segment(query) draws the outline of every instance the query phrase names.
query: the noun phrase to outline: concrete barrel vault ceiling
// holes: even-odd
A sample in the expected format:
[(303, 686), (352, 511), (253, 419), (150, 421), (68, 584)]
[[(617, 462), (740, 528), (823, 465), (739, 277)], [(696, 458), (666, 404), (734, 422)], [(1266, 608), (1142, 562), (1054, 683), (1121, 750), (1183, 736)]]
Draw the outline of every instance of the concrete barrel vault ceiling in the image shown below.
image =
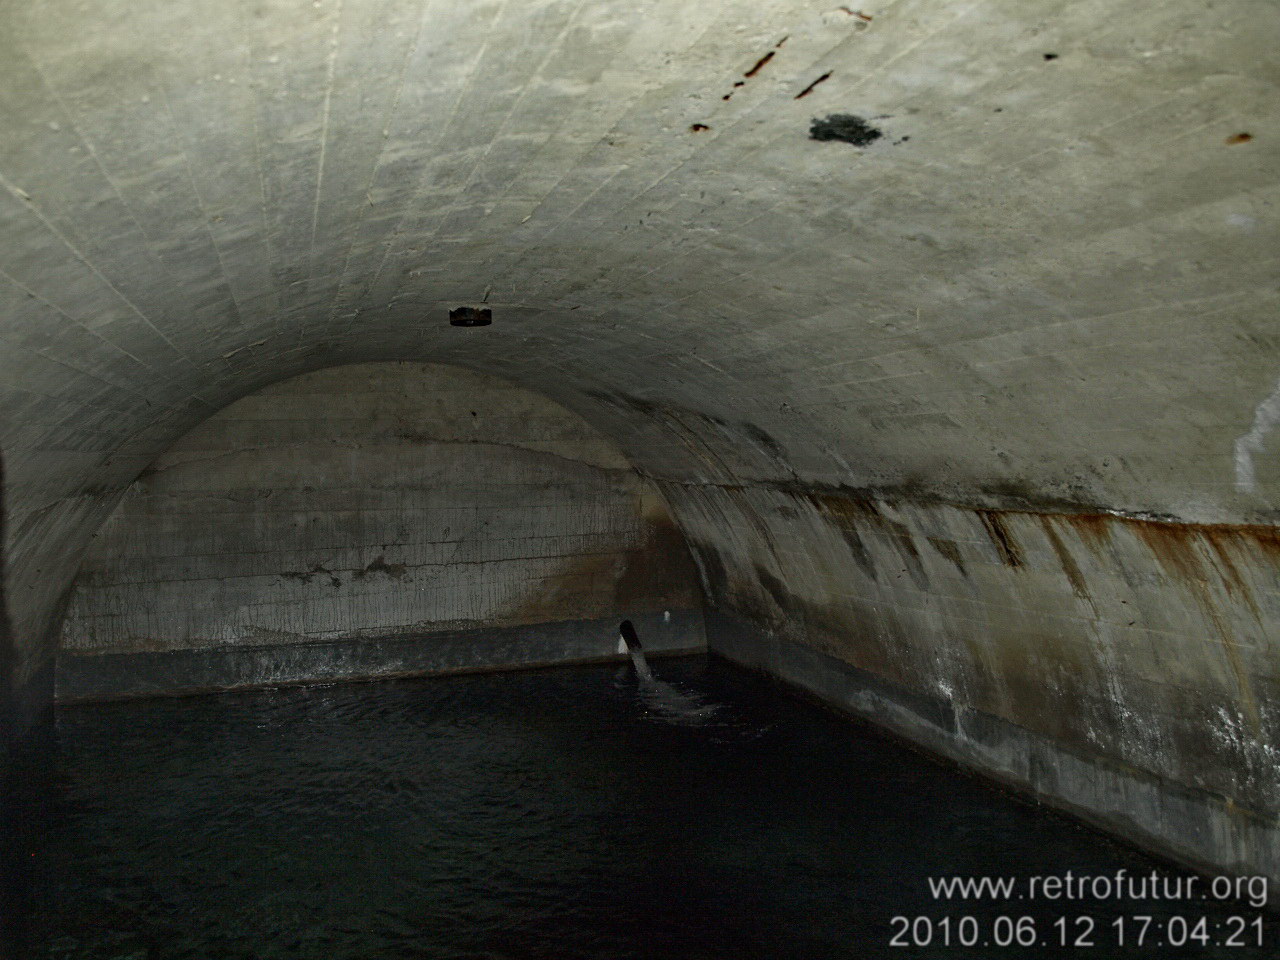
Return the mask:
[[(325, 366), (394, 359), (458, 364), (504, 377), (568, 405), (616, 440), (639, 470), (660, 483), (698, 553), (709, 599), (786, 620), (788, 597), (818, 630), (813, 604), (888, 589), (876, 558), (896, 549), (923, 593), (948, 552), (968, 578), (963, 537), (920, 560), (925, 524), (909, 505), (1094, 515), (1177, 524), (1267, 524), (1280, 506), (1280, 349), (1277, 217), (1280, 5), (1196, 0), (877, 0), (864, 6), (794, 0), (293, 0), (44, 0), (5, 4), (0, 22), (0, 437), (5, 462), (8, 600), (24, 677), (39, 670), (86, 544), (130, 482), (181, 434), (229, 403), (261, 386)], [(870, 522), (870, 545), (823, 566), (835, 506), (800, 516), (779, 497), (834, 497), (834, 490), (899, 506)], [(1219, 670), (1252, 730), (1250, 763), (1264, 763), (1258, 724), (1269, 724), (1235, 660)], [(833, 115), (853, 115), (881, 134), (860, 144), (811, 138), (810, 125)], [(998, 530), (980, 547), (1025, 579), (1048, 540), (1011, 547)], [(447, 309), (487, 303), (492, 327), (450, 328)], [(1126, 762), (1156, 766), (1162, 745), (1134, 745)], [(961, 662), (929, 654), (939, 684)], [(1014, 589), (993, 580), (978, 587), (985, 602)], [(1130, 619), (1162, 630), (1155, 605)], [(874, 643), (891, 644), (891, 617), (877, 625)]]

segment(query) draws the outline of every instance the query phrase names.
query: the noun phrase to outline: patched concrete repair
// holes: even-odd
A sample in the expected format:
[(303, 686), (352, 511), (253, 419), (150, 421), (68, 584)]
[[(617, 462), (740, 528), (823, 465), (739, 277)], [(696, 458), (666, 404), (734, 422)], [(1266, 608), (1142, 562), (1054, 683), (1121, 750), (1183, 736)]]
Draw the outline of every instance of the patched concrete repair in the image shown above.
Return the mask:
[[(0, 443), (4, 455), (5, 591), (14, 638), (15, 729), (46, 700), (59, 643), (85, 684), (117, 685), (110, 658), (141, 656), (195, 686), (430, 667), (403, 645), (438, 635), (442, 668), (518, 662), (510, 632), (485, 654), (466, 646), (474, 628), (546, 626), (533, 660), (592, 656), (580, 626), (634, 618), (651, 649), (645, 618), (708, 604), (710, 649), (781, 676), (977, 770), (1197, 867), (1279, 878), (1280, 464), (1276, 409), (1280, 138), (1274, 61), (1280, 6), (1253, 2), (890, 2), (865, 10), (791, 0), (628, 3), (321, 0), (314, 2), (12, 3), (0, 16)], [(423, 376), (520, 390), (476, 414), (487, 435), (472, 447), (461, 395), (408, 427), (350, 399), (337, 382), (370, 364), (407, 363)], [(396, 521), (343, 516), (345, 495), (278, 468), (288, 444), (358, 488), (358, 510), (452, 508), (465, 486), (492, 515), (491, 539), (412, 535)], [(603, 439), (584, 452), (585, 437), (529, 433), (535, 405), (557, 404)], [(188, 542), (186, 513), (217, 501), (227, 513), (203, 543)], [(479, 580), (451, 566), (453, 541), (506, 572)], [(282, 534), (289, 512), (332, 537), (298, 544)], [(451, 327), (450, 310), (491, 310), (490, 326)], [(631, 557), (646, 566), (635, 606), (622, 599)], [(235, 651), (271, 649), (257, 675)], [(515, 546), (552, 524), (544, 551)], [(194, 604), (173, 584), (188, 579), (202, 591)]]

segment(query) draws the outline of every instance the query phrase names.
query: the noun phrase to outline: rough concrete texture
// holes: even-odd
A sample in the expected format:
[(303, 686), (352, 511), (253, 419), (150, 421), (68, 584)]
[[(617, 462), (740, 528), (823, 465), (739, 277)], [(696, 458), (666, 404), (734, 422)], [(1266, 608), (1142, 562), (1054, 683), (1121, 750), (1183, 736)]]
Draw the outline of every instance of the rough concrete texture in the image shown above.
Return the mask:
[[(1275, 61), (1280, 5), (1245, 1), (889, 0), (862, 8), (785, 0), (460, 2), (440, 0), (319, 0), (315, 3), (49, 0), (0, 13), (0, 382), (9, 485), (9, 600), (27, 677), (50, 658), (59, 609), (89, 539), (140, 472), (184, 432), (226, 404), (271, 381), (340, 363), (398, 358), (453, 363), (502, 375), (581, 412), (663, 487), (676, 514), (727, 568), (719, 602), (760, 615), (758, 563), (793, 610), (817, 602), (803, 641), (936, 693), (938, 680), (1030, 730), (1048, 726), (1101, 762), (1139, 761), (1225, 805), (1256, 810), (1274, 740), (1263, 678), (1274, 678), (1274, 560), (1258, 539), (1280, 513), (1280, 341), (1275, 328), (1280, 138)], [(878, 505), (860, 524), (879, 580), (863, 572), (845, 514), (809, 505), (808, 494), (835, 490)], [(866, 145), (810, 139), (814, 119), (858, 116), (883, 134)], [(1228, 585), (1203, 525), (1252, 525), (1223, 547), (1242, 583)], [(450, 328), (447, 310), (486, 303), (492, 327)], [(1067, 515), (1104, 516), (1111, 535), (1087, 545)], [(1154, 547), (1137, 531), (1145, 519), (1177, 543)]]
[[(539, 395), (477, 372), (431, 364), (377, 363), (332, 368), (285, 381), (241, 399), (202, 423), (158, 458), (130, 488), (88, 549), (63, 623), (63, 657), (227, 647), (264, 647), (364, 638), (419, 637), (429, 649), (435, 632), (605, 618), (697, 609), (697, 577), (684, 544), (659, 496), (603, 437), (577, 416)], [(600, 632), (598, 653), (614, 653), (616, 629)], [(312, 678), (351, 672), (335, 662), (330, 671), (316, 664)], [(684, 639), (685, 648), (702, 645), (699, 629)]]
[(706, 626), (717, 638), (717, 652), (743, 665), (767, 672), (799, 686), (833, 706), (856, 715), (998, 782), (1166, 857), (1212, 874), (1228, 871), (1251, 876), (1270, 870), (1272, 894), (1280, 893), (1273, 867), (1280, 859), (1280, 839), (1271, 820), (1223, 804), (1206, 793), (1076, 748), (1071, 744), (1001, 718), (937, 692), (916, 692), (803, 643), (796, 643), (743, 619), (711, 612)]
[[(1271, 627), (1280, 611), (1280, 537), (1272, 527), (1188, 525), (1095, 514), (977, 509), (955, 505), (877, 499), (854, 491), (703, 487), (685, 492), (680, 517), (697, 555), (709, 595), (763, 629), (768, 642), (744, 641), (731, 630), (708, 626), (711, 647), (731, 658), (769, 669), (948, 754), (1095, 818), (1191, 862), (1280, 877), (1280, 672), (1280, 650)], [(750, 516), (731, 545), (723, 542), (726, 516)], [(1168, 811), (1150, 806), (1162, 794)]]

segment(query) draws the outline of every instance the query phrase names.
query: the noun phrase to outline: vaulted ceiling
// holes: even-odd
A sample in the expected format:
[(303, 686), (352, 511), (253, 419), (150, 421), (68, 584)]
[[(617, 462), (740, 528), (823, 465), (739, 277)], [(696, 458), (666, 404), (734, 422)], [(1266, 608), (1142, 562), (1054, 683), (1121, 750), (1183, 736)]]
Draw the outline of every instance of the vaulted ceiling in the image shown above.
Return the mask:
[[(871, 486), (960, 499), (1046, 498), (1202, 520), (1270, 518), (1280, 474), (1271, 428), (1280, 418), (1276, 206), (1280, 185), (1276, 4), (1177, 0), (878, 0), (866, 6), (795, 0), (105, 0), (8, 3), (0, 16), (0, 446), (6, 463), (10, 605), (20, 641), (34, 650), (94, 531), (126, 484), (163, 448), (210, 413), (261, 385), (322, 366), (393, 357), (457, 363), (503, 375), (571, 405), (615, 436), (640, 468), (661, 478)], [(451, 328), (448, 308), (486, 303), (492, 327)]]

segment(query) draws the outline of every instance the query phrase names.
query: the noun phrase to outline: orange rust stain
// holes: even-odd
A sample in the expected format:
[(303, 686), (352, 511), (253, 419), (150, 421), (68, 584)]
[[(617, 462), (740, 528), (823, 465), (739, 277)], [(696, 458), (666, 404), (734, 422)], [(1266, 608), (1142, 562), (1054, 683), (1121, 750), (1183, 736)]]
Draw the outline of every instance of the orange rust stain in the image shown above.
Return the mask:
[(1181, 580), (1191, 589), (1205, 614), (1216, 630), (1231, 669), (1235, 675), (1242, 705), (1255, 730), (1261, 731), (1261, 720), (1249, 677), (1239, 652), (1233, 632), (1215, 602), (1193, 541), (1213, 529), (1221, 531), (1222, 527), (1197, 527), (1179, 524), (1126, 521), (1136, 534), (1146, 544), (1168, 575)]
[(1224, 525), (1210, 528), (1214, 530), (1232, 530), (1242, 536), (1246, 536), (1251, 539), (1261, 552), (1267, 555), (1273, 562), (1280, 563), (1280, 529), (1255, 525), (1243, 526), (1232, 528)]
[[(1224, 598), (1249, 605), (1259, 623), (1263, 622), (1247, 573), (1255, 560), (1280, 567), (1280, 527), (1258, 524), (1198, 524), (1088, 512), (1075, 513), (1021, 508), (1005, 510), (951, 504), (977, 514), (1002, 562), (1013, 569), (1025, 565), (1025, 554), (1008, 519), (1015, 514), (1034, 518), (1041, 524), (1075, 595), (1093, 604), (1084, 572), (1068, 547), (1067, 524), (1080, 544), (1099, 556), (1119, 564), (1111, 549), (1117, 531), (1130, 530), (1150, 551), (1169, 581), (1180, 581), (1191, 593), (1220, 640), (1225, 658), (1237, 682), (1241, 706), (1256, 730), (1261, 724), (1252, 681), (1238, 645), (1239, 632), (1232, 629), (1227, 610), (1220, 609)], [(905, 556), (919, 557), (911, 531), (883, 514), (879, 503), (892, 504), (869, 491), (842, 490), (838, 492), (806, 490), (790, 492), (808, 501), (842, 531), (868, 524), (880, 532)], [(928, 538), (935, 550), (963, 570), (955, 543), (939, 538)], [(729, 497), (744, 496), (746, 491), (732, 490)]]
[(1221, 531), (1209, 529), (1204, 531), (1204, 538), (1212, 550), (1216, 558), (1216, 566), (1229, 595), (1238, 596), (1249, 606), (1256, 618), (1261, 618), (1261, 614), (1248, 582), (1242, 575), (1231, 554), (1230, 547), (1236, 538)]
[[(1168, 577), (1188, 587), (1217, 634), (1225, 656), (1237, 683), (1241, 706), (1256, 731), (1262, 728), (1252, 682), (1237, 645), (1237, 638), (1214, 597), (1209, 573), (1213, 571), (1230, 598), (1244, 600), (1261, 623), (1261, 616), (1247, 580), (1243, 577), (1233, 555), (1261, 554), (1273, 564), (1280, 564), (1280, 528), (1256, 524), (1194, 524), (1090, 513), (1071, 514), (1040, 511), (975, 509), (1003, 560), (1009, 566), (1021, 565), (1022, 555), (1006, 524), (1008, 515), (1019, 514), (1038, 517), (1048, 532), (1054, 522), (1065, 521), (1075, 527), (1081, 541), (1097, 552), (1109, 543), (1116, 529), (1128, 529), (1147, 546)], [(1077, 595), (1086, 596), (1082, 574), (1055, 531), (1049, 538)], [(1197, 547), (1202, 540), (1208, 546), (1204, 551)], [(1209, 557), (1209, 550), (1217, 561), (1207, 564)]]
[(1183, 526), (1140, 522), (1128, 524), (1133, 531), (1146, 545), (1170, 576), (1183, 580), (1199, 592), (1203, 591), (1206, 581), (1200, 560), (1189, 537), (1189, 529)]
[[(1104, 548), (1109, 545), (1111, 537), (1111, 525), (1115, 518), (1100, 514), (1064, 514), (1060, 516), (1074, 527), (1080, 540), (1091, 548), (1095, 553), (1099, 553)], [(1055, 516), (1048, 514), (1043, 514), (1040, 516)]]
[(1200, 562), (1190, 542), (1200, 537), (1208, 543), (1220, 561), (1219, 565), (1223, 580), (1246, 592), (1249, 586), (1230, 555), (1233, 546), (1238, 554), (1246, 551), (1251, 546), (1275, 563), (1280, 564), (1280, 527), (1257, 524), (1197, 524), (1090, 513), (1051, 513), (1038, 511), (1008, 510), (1005, 514), (1022, 514), (1065, 521), (1075, 528), (1081, 540), (1096, 549), (1110, 543), (1113, 531), (1118, 528), (1130, 529), (1149, 546), (1158, 557), (1164, 557), (1185, 572), (1193, 572), (1199, 577)]

